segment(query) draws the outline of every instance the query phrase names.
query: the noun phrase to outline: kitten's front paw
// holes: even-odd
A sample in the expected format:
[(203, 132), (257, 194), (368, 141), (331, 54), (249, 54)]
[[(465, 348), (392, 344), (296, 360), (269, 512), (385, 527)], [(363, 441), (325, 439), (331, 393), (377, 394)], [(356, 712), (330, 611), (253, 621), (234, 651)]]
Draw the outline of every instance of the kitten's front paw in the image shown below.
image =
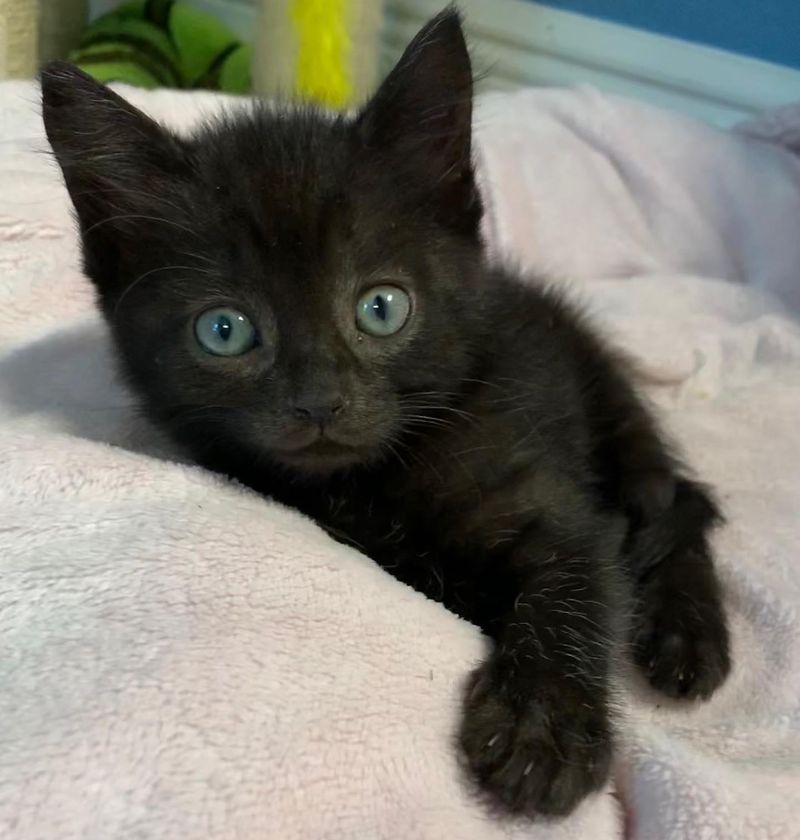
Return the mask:
[(700, 604), (682, 592), (650, 594), (644, 616), (640, 616), (634, 639), (634, 657), (653, 687), (674, 698), (708, 699), (726, 678), (731, 668), (728, 633), (722, 608), (715, 599), (708, 603)]
[(467, 691), (460, 742), (469, 770), (495, 806), (515, 814), (561, 816), (570, 813), (586, 795), (601, 788), (608, 776), (611, 753), (611, 741), (604, 703), (597, 704), (590, 691), (567, 680), (544, 679), (529, 692), (498, 676), (499, 669), (490, 661), (474, 673)]

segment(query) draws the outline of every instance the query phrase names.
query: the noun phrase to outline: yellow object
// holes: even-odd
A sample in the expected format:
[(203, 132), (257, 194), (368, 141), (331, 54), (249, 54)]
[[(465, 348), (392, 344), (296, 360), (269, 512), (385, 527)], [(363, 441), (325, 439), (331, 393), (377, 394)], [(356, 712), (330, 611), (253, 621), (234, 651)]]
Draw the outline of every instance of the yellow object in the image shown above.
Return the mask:
[(296, 91), (301, 97), (314, 100), (334, 108), (340, 108), (352, 103), (354, 92), (352, 74), (351, 43), (348, 28), (349, 0), (292, 0), (290, 12), (297, 39)]

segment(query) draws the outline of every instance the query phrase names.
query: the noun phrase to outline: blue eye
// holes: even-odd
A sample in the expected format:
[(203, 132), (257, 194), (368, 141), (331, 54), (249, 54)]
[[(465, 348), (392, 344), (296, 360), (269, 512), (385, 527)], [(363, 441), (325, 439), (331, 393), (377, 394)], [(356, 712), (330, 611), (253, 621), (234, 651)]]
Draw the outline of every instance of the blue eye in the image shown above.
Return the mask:
[(356, 318), (358, 327), (364, 332), (377, 337), (383, 337), (391, 335), (399, 331), (407, 321), (411, 310), (411, 303), (409, 295), (399, 287), (387, 285), (373, 287), (362, 295), (357, 304)]
[(247, 317), (234, 309), (220, 307), (207, 310), (198, 317), (195, 323), (195, 336), (201, 348), (212, 355), (223, 356), (239, 356), (251, 350), (257, 344), (257, 332)]

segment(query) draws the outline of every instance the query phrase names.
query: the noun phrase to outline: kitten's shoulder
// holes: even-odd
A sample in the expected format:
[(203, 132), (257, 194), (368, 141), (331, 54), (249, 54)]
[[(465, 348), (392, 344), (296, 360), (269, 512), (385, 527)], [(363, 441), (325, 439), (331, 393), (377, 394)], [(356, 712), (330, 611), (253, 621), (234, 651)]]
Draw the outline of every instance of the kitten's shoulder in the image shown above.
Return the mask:
[(609, 375), (629, 378), (631, 365), (591, 314), (589, 305), (582, 300), (579, 290), (564, 280), (548, 280), (532, 274), (507, 268), (493, 268), (490, 273), (490, 305), (493, 336), (493, 352), (499, 365), (511, 365), (531, 375), (541, 375), (544, 371), (582, 381)]
[(565, 280), (546, 279), (534, 273), (507, 267), (495, 267), (488, 270), (489, 306), (494, 317), (506, 323), (511, 330), (538, 331), (546, 334), (557, 328), (582, 334), (593, 334), (598, 341), (597, 330), (592, 324), (586, 304), (582, 302), (578, 291)]

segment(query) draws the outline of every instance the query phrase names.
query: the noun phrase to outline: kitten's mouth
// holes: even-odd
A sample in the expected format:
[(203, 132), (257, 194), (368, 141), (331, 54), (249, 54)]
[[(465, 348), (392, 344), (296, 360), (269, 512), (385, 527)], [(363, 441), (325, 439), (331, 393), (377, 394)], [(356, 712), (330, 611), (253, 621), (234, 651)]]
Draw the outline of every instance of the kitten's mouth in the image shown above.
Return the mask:
[(359, 446), (334, 440), (325, 433), (320, 433), (316, 438), (301, 445), (282, 449), (279, 454), (280, 460), (293, 467), (315, 472), (328, 472), (350, 466), (365, 459), (365, 449)]

